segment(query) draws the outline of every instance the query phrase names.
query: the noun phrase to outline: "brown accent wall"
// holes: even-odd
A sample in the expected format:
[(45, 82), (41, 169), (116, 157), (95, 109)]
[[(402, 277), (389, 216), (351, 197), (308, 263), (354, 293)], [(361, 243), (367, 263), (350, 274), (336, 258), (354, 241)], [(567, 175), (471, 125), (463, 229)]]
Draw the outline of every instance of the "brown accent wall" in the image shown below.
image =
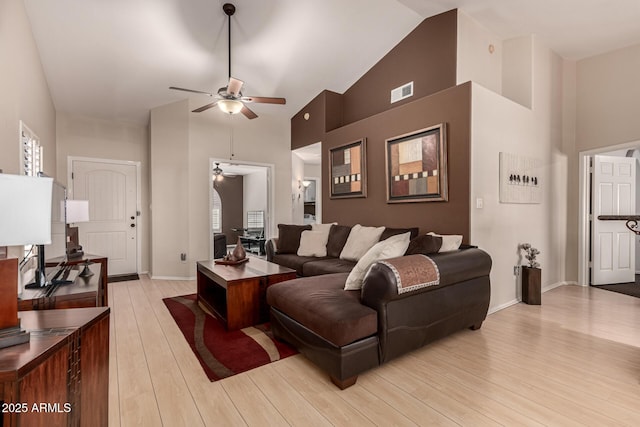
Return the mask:
[[(348, 124), (396, 107), (456, 85), (457, 37), (457, 10), (453, 10), (427, 18), (409, 34), (342, 95), (342, 125)], [(412, 81), (414, 82), (414, 95), (410, 98), (390, 104), (390, 90)]]
[[(316, 143), (323, 140), (326, 131), (334, 129), (341, 126), (342, 120), (341, 107), (342, 99), (342, 95), (331, 91), (325, 90), (317, 96), (297, 113), (291, 120), (291, 146), (292, 150)], [(308, 120), (304, 118), (305, 114), (309, 114)]]
[[(457, 36), (457, 9), (426, 19), (419, 25), (342, 95), (327, 91), (322, 92), (291, 119), (292, 150), (322, 141), (323, 195), (322, 214), (323, 222), (336, 222), (347, 225), (359, 224), (374, 226), (405, 227), (418, 226), (422, 233), (433, 231), (448, 234), (462, 234), (467, 243), (470, 229), (470, 142), (471, 120), (471, 83), (456, 86)], [(442, 123), (446, 123), (448, 151), (448, 202), (386, 203), (385, 159), (386, 139), (433, 126)], [(362, 138), (367, 138), (367, 171), (368, 185), (366, 198), (329, 199), (330, 186), (329, 153), (330, 149)], [(408, 99), (390, 104), (390, 90), (412, 81), (414, 82), (414, 95)], [(303, 120), (306, 112), (310, 114), (309, 120)]]
[[(322, 164), (323, 170), (323, 190), (322, 217), (324, 223), (335, 222), (347, 225), (359, 224), (373, 226), (407, 227), (418, 226), (422, 234), (431, 231), (448, 234), (463, 234), (465, 243), (468, 241), (470, 225), (470, 140), (471, 110), (471, 83), (466, 83), (414, 101), (393, 109), (356, 122), (327, 133), (323, 142)], [(444, 202), (386, 203), (385, 163), (386, 139), (439, 124), (446, 123), (447, 128), (449, 200)], [(367, 167), (368, 189), (366, 198), (340, 199), (329, 199), (330, 182), (329, 159), (328, 153), (330, 149), (364, 137), (367, 139)]]
[(232, 244), (237, 241), (238, 233), (232, 231), (232, 228), (243, 228), (243, 176), (239, 175), (235, 177), (226, 177), (222, 182), (216, 183), (216, 189), (220, 196), (222, 203), (222, 233), (226, 235), (227, 244)]

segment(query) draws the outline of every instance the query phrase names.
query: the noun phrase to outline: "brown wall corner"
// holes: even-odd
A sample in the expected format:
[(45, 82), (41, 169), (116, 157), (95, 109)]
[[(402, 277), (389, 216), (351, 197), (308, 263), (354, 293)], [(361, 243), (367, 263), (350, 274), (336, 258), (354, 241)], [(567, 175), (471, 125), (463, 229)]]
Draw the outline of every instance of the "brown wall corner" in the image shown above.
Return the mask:
[(227, 244), (233, 244), (237, 241), (238, 233), (231, 230), (233, 228), (242, 228), (244, 223), (243, 210), (243, 176), (239, 175), (235, 177), (226, 177), (223, 181), (216, 183), (215, 187), (220, 196), (222, 204), (222, 234), (226, 234)]
[[(421, 23), (343, 94), (343, 124), (351, 123), (454, 86), (456, 85), (457, 51), (457, 10), (455, 9), (426, 19)], [(414, 95), (407, 99), (390, 104), (390, 90), (414, 81)]]
[[(322, 141), (327, 130), (341, 126), (341, 113), (342, 95), (331, 91), (325, 90), (317, 96), (297, 113), (291, 120), (291, 149), (293, 150)], [(304, 117), (308, 114), (308, 118)]]

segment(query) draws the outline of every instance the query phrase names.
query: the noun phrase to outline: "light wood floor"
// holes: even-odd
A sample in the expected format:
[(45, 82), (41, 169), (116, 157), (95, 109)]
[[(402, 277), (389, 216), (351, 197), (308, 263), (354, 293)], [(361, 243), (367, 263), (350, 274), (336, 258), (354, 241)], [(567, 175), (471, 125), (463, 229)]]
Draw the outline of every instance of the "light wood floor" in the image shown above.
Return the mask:
[(195, 282), (143, 280), (110, 284), (111, 328), (109, 426), (144, 426), (327, 425), (348, 426), (371, 425), (414, 425), (593, 426), (640, 425), (640, 299), (591, 288), (563, 286), (543, 294), (542, 306), (516, 305), (490, 315), (479, 331), (465, 330), (360, 376), (356, 385), (342, 392), (333, 386), (325, 375), (299, 355), (217, 382), (209, 381), (162, 302), (162, 298), (195, 292)]

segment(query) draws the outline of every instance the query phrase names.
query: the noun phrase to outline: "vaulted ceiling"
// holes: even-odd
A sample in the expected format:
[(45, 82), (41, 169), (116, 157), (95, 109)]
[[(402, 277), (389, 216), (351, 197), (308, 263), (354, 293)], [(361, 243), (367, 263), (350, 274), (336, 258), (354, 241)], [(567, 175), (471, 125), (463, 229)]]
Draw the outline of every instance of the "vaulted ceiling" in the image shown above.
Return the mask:
[[(565, 58), (579, 59), (640, 42), (640, 0), (370, 0), (234, 0), (237, 11), (232, 20), (232, 75), (245, 81), (244, 94), (287, 97), (287, 106), (255, 104), (251, 107), (258, 115), (289, 118), (322, 90), (344, 91), (425, 18), (457, 7), (503, 39), (533, 34)], [(227, 83), (227, 19), (222, 10), (222, 0), (24, 0), (55, 106), (58, 111), (107, 119), (146, 123), (150, 109), (188, 97), (204, 104), (211, 101), (205, 95), (193, 95), (167, 90), (172, 85), (214, 92)], [(209, 110), (206, 114), (216, 114), (217, 110)]]

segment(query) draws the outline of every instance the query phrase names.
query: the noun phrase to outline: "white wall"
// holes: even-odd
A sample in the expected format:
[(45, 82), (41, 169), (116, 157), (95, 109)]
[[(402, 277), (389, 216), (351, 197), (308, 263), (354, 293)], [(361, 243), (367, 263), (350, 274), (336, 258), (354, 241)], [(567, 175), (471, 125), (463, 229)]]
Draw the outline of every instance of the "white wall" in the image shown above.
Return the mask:
[(532, 108), (533, 84), (533, 37), (527, 36), (503, 41), (503, 55), (502, 94), (506, 97), (528, 108)]
[(60, 181), (64, 183), (70, 188), (67, 178), (68, 160), (69, 156), (113, 160), (140, 162), (141, 186), (140, 190), (141, 212), (138, 222), (141, 244), (141, 258), (139, 262), (140, 273), (149, 271), (150, 259), (150, 228), (151, 220), (149, 208), (150, 193), (149, 184), (149, 134), (147, 125), (117, 122), (72, 115), (65, 113), (58, 113), (56, 119), (57, 151), (57, 168)]
[[(43, 147), (44, 157), (43, 169), (48, 175), (57, 178), (56, 159), (55, 111), (26, 12), (22, 1), (0, 1), (0, 168), (4, 173), (21, 174), (21, 155), (19, 135), (19, 121), (23, 120), (30, 129), (37, 134)], [(18, 257), (22, 255), (22, 247), (12, 247), (7, 254), (11, 257)], [(0, 209), (6, 208), (7, 201), (1, 200)]]
[(473, 81), (497, 93), (501, 93), (502, 89), (502, 42), (499, 37), (472, 19), (462, 11), (458, 9), (457, 50), (457, 84)]
[[(151, 261), (150, 270), (152, 277), (177, 278), (191, 277), (194, 262), (187, 263), (180, 260), (180, 253), (189, 253), (190, 213), (191, 209), (189, 193), (189, 106), (187, 101), (182, 101), (151, 110), (150, 133), (151, 142), (150, 149), (151, 221)], [(209, 207), (208, 176), (204, 176), (205, 181), (205, 189), (199, 197)], [(208, 241), (209, 220), (206, 216), (207, 223), (201, 232)], [(209, 259), (208, 249), (201, 259)], [(208, 164), (208, 157), (203, 160)]]
[(313, 179), (315, 183), (315, 213), (316, 211), (315, 219), (316, 223), (322, 223), (322, 169), (321, 164), (314, 164), (304, 163), (304, 177), (307, 179)]
[(243, 180), (243, 222), (245, 229), (247, 226), (247, 211), (262, 211), (267, 212), (267, 170), (263, 169), (250, 174), (244, 175)]
[(637, 116), (640, 109), (640, 81), (638, 77), (640, 70), (640, 44), (627, 48), (577, 61), (577, 134), (576, 147), (578, 151), (582, 151), (640, 140), (640, 121)]
[(58, 178), (56, 167), (56, 147), (55, 120), (56, 114), (27, 15), (22, 1), (0, 1), (0, 163), (0, 168), (5, 173), (20, 173), (19, 121), (23, 120), (30, 129), (37, 134), (44, 148), (44, 171), (53, 178)]
[(299, 188), (299, 182), (304, 181), (305, 171), (305, 167), (304, 162), (295, 152), (291, 152), (291, 160), (292, 168), (291, 183), (292, 215), (292, 224), (303, 224), (304, 220), (304, 188)]
[[(266, 164), (274, 165), (273, 185), (275, 190), (273, 196), (273, 206), (274, 216), (271, 220), (270, 229), (275, 228), (274, 223), (291, 223), (291, 207), (290, 186), (291, 180), (290, 125), (288, 120), (279, 120), (265, 115), (251, 121), (240, 115), (229, 118), (215, 109), (201, 114), (194, 114), (189, 111), (199, 105), (189, 105), (188, 100), (156, 108), (151, 113), (151, 143), (152, 233), (152, 273), (154, 277), (195, 277), (196, 261), (209, 259), (209, 207), (210, 159), (232, 159), (238, 162)], [(187, 260), (180, 263), (179, 258), (181, 252), (187, 253)], [(233, 154), (229, 147), (233, 128)]]
[[(530, 109), (474, 83), (472, 90), (472, 109), (471, 232), (470, 241), (487, 251), (494, 261), (491, 274), (492, 292), (490, 309), (495, 310), (515, 302), (520, 296), (517, 277), (513, 275), (513, 267), (521, 262), (517, 245), (527, 241), (542, 251), (539, 260), (542, 266), (542, 285), (547, 288), (565, 282), (566, 272), (567, 220), (567, 154), (563, 152), (561, 115), (562, 107), (562, 87), (563, 80), (562, 59), (540, 44), (534, 37), (531, 62), (534, 85), (533, 108)], [(541, 204), (503, 204), (499, 202), (499, 152), (507, 152), (541, 159), (543, 163), (543, 200)], [(476, 208), (477, 198), (483, 199), (483, 209)]]

